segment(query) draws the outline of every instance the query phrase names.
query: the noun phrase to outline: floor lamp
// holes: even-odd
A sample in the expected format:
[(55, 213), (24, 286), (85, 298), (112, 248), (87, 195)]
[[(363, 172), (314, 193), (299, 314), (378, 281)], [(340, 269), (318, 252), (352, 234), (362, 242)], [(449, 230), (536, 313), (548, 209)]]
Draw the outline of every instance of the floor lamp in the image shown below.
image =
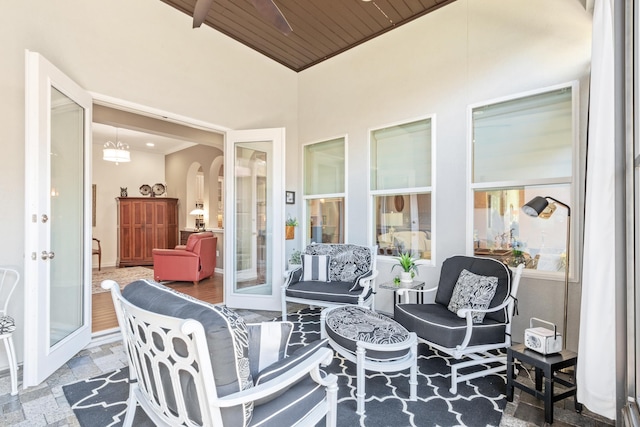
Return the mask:
[[(536, 196), (522, 207), (522, 211), (527, 215), (533, 217), (539, 217), (548, 206), (550, 200), (566, 208), (567, 212), (566, 239), (566, 260), (565, 267), (564, 310), (563, 337), (563, 348), (566, 348), (567, 334), (568, 301), (569, 268), (571, 213), (570, 207), (566, 204), (554, 198), (547, 196), (544, 197)], [(549, 216), (553, 213), (553, 209), (549, 215)]]

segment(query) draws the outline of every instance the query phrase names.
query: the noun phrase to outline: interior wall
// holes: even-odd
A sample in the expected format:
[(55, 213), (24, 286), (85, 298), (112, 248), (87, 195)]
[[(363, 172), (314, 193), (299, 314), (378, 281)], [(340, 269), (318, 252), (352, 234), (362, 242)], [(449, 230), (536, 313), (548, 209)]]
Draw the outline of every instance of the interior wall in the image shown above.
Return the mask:
[[(25, 267), (24, 247), (25, 203), (24, 197), (25, 85), (25, 49), (39, 52), (87, 91), (233, 129), (272, 127), (287, 127), (287, 146), (297, 145), (297, 88), (296, 73), (205, 26), (195, 31), (188, 16), (157, 0), (113, 0), (106, 2), (75, 0), (58, 1), (24, 0), (5, 8), (0, 15), (0, 53), (2, 60), (0, 79), (3, 101), (0, 105), (0, 115), (3, 119), (3, 166), (0, 170), (0, 234), (4, 242), (0, 250), (0, 265), (15, 266), (21, 273)], [(23, 360), (23, 320), (24, 295), (22, 282), (14, 295), (9, 313), (16, 318), (18, 329), (14, 336), (19, 361)], [(152, 181), (152, 176), (147, 174), (126, 186), (137, 188), (138, 182)], [(4, 352), (0, 351), (0, 369), (7, 364)], [(100, 184), (98, 190), (105, 189), (107, 198), (117, 196)]]
[[(205, 218), (205, 225), (207, 229), (217, 228), (216, 218), (211, 211), (212, 202), (209, 197), (211, 181), (210, 177), (211, 171), (210, 165), (219, 157), (224, 155), (221, 149), (203, 145), (199, 145), (167, 155), (165, 159), (165, 170), (168, 185), (171, 187), (171, 193), (180, 199), (179, 210), (179, 229), (193, 229), (195, 225), (195, 218), (188, 213), (196, 207), (185, 204), (187, 197), (187, 188), (196, 184), (187, 182), (187, 172), (192, 164), (197, 163), (201, 166), (204, 176), (204, 209), (209, 213)], [(223, 139), (222, 135), (218, 135), (219, 139)]]
[[(120, 187), (127, 188), (128, 197), (143, 197), (139, 190), (140, 186), (147, 184), (151, 186), (156, 183), (166, 183), (165, 176), (165, 155), (137, 151), (131, 151), (131, 162), (117, 164), (102, 160), (102, 144), (95, 143), (93, 147), (92, 157), (93, 163), (92, 183), (96, 186), (96, 204), (95, 209), (96, 225), (93, 229), (93, 237), (100, 239), (102, 251), (102, 267), (116, 266), (117, 256), (117, 207), (116, 198), (120, 196)], [(93, 256), (92, 263), (94, 268), (98, 268), (98, 256)], [(175, 197), (169, 191), (167, 197)]]
[[(472, 234), (468, 229), (467, 211), (469, 207), (468, 170), (468, 105), (517, 93), (546, 87), (579, 79), (581, 94), (580, 128), (581, 158), (585, 155), (587, 83), (590, 61), (591, 39), (591, 16), (576, 0), (495, 0), (489, 1), (460, 0), (299, 74), (299, 137), (301, 144), (348, 134), (347, 187), (347, 226), (351, 243), (372, 243), (371, 224), (361, 219), (369, 217), (368, 176), (368, 135), (369, 129), (435, 114), (435, 169), (434, 200), (435, 264), (420, 267), (419, 279), (435, 285), (443, 260), (453, 255), (466, 253)], [(514, 340), (521, 342), (530, 317), (539, 317), (562, 325), (563, 281), (524, 278), (519, 294), (519, 314), (514, 324)], [(577, 349), (579, 286), (572, 282), (569, 348)], [(392, 280), (391, 267), (394, 260), (378, 261), (379, 283)], [(381, 290), (377, 296), (376, 307), (384, 311), (393, 311), (391, 295)], [(582, 182), (579, 178), (575, 190), (583, 194)]]

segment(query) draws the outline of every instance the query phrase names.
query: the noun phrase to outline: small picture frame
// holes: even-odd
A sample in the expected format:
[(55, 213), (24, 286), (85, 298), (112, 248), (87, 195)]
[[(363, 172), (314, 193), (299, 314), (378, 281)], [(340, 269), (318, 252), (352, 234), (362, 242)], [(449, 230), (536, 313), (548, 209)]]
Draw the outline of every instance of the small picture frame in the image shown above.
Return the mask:
[(286, 191), (285, 194), (285, 200), (286, 204), (295, 204), (295, 192), (291, 191)]

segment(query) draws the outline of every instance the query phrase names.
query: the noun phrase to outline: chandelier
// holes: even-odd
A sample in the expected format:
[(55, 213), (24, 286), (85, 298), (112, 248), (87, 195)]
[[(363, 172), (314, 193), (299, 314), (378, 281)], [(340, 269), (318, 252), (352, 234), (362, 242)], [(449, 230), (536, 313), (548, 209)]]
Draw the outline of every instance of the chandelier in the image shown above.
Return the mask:
[(129, 145), (125, 143), (120, 142), (118, 138), (118, 130), (116, 127), (116, 143), (109, 141), (106, 142), (103, 147), (103, 160), (113, 162), (117, 165), (121, 162), (130, 162), (130, 158)]

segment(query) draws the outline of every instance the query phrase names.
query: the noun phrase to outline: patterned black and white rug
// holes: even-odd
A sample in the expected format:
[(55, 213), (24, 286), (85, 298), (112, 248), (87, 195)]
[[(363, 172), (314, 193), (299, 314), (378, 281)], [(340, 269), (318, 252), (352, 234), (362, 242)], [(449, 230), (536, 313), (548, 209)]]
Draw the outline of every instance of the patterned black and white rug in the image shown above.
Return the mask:
[[(456, 363), (454, 359), (443, 357), (421, 343), (418, 348), (418, 401), (409, 401), (408, 370), (395, 373), (366, 372), (366, 413), (362, 416), (356, 415), (356, 370), (354, 364), (337, 355), (327, 370), (338, 375), (338, 426), (398, 427), (415, 426), (498, 426), (506, 403), (505, 392), (505, 374), (494, 374), (459, 384), (457, 396), (449, 392), (449, 363)], [(82, 427), (121, 426), (124, 418), (128, 393), (128, 369), (121, 370), (62, 387), (64, 393)], [(320, 338), (319, 310), (304, 309), (288, 317), (297, 325), (291, 340), (292, 345), (302, 345)], [(153, 426), (142, 410), (137, 410), (134, 426)]]

